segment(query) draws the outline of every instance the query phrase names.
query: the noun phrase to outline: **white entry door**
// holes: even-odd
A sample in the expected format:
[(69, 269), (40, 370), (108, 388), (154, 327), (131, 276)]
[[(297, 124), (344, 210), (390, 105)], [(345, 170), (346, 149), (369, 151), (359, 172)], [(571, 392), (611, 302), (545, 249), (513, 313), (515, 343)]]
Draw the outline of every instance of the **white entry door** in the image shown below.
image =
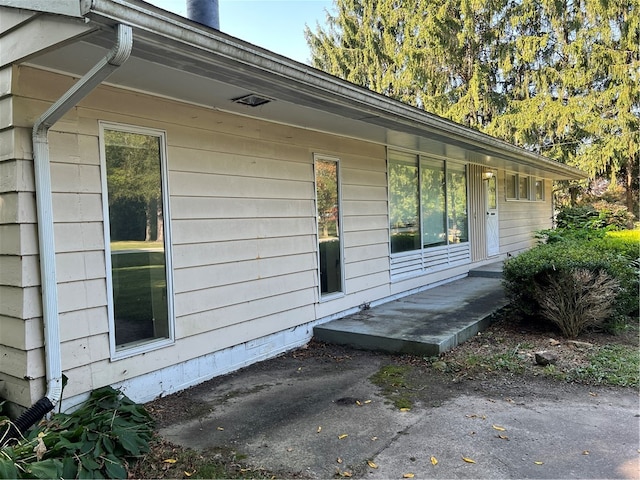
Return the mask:
[(490, 171), (490, 175), (484, 180), (485, 188), (486, 214), (487, 256), (494, 256), (499, 254), (499, 222), (497, 198), (497, 171)]

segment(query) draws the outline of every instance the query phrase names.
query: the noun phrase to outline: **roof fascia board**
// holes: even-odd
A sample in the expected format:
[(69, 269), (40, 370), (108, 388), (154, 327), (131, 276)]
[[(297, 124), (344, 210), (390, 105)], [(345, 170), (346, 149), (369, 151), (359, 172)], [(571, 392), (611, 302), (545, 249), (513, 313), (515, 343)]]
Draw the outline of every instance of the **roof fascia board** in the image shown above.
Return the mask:
[(34, 55), (50, 49), (58, 47), (85, 35), (96, 28), (85, 21), (74, 18), (27, 13), (21, 10), (6, 10), (1, 6), (3, 13), (9, 12), (14, 21), (7, 22), (7, 29), (0, 32), (0, 37), (2, 41), (2, 48), (0, 48), (0, 68), (10, 64), (23, 61)]
[(554, 161), (496, 138), (339, 79), (313, 68), (286, 58), (181, 17), (147, 5), (120, 0), (93, 0), (91, 4), (91, 16), (128, 24), (141, 31), (170, 40), (162, 43), (164, 48), (173, 49), (175, 53), (184, 53), (183, 46), (187, 45), (205, 53), (199, 59), (214, 66), (222, 60), (241, 65), (253, 75), (263, 73), (270, 81), (279, 83), (299, 96), (303, 93), (315, 99), (314, 105), (317, 109), (319, 103), (331, 104), (353, 112), (352, 118), (378, 125), (390, 122), (399, 128), (420, 131), (423, 136), (429, 133), (448, 138), (471, 149), (478, 148), (493, 155), (554, 172), (570, 179), (581, 179), (587, 176), (579, 170)]
[(79, 18), (84, 16), (89, 10), (91, 0), (0, 0), (0, 6), (3, 6), (46, 13), (56, 14)]

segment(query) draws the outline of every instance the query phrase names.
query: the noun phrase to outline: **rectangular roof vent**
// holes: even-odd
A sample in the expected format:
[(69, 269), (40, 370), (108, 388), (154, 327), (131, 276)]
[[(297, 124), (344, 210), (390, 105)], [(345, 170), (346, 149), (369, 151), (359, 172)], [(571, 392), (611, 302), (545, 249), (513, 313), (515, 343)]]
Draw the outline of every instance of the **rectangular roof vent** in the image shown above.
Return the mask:
[(257, 107), (258, 106), (263, 105), (272, 101), (272, 99), (255, 94), (250, 94), (244, 96), (233, 99), (235, 103), (241, 104), (253, 107)]

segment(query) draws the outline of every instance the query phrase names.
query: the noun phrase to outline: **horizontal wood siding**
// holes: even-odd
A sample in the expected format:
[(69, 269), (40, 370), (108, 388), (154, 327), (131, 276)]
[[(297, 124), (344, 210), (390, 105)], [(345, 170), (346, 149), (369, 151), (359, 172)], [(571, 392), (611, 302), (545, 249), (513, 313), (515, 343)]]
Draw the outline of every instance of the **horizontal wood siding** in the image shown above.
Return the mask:
[[(385, 147), (287, 126), (272, 124), (101, 85), (54, 126), (50, 133), (51, 165), (63, 362), (63, 369), (72, 379), (64, 394), (78, 394), (103, 385), (115, 383), (309, 322), (389, 294), (386, 156)], [(175, 293), (175, 345), (114, 362), (110, 361), (99, 148), (99, 124), (100, 120), (165, 130), (167, 140), (169, 204)], [(319, 303), (313, 158), (316, 153), (340, 159), (345, 265), (345, 295), (336, 301)], [(19, 67), (20, 82), (14, 97), (15, 125), (26, 130), (43, 111), (76, 81), (61, 75)], [(24, 196), (23, 209), (12, 207), (11, 222), (21, 222), (18, 230), (0, 224), (8, 235), (2, 244), (13, 251), (26, 248), (37, 254), (37, 248), (16, 237), (36, 231), (20, 229), (35, 222), (32, 185), (25, 191), (11, 191), (6, 200), (17, 207)], [(24, 353), (41, 359), (41, 339), (29, 345), (24, 335), (11, 333), (11, 343), (25, 349)], [(12, 135), (16, 151), (29, 146), (28, 137)], [(37, 377), (44, 375), (44, 367), (37, 362), (30, 368)], [(24, 295), (39, 292), (25, 289), (14, 310), (26, 303)], [(21, 167), (31, 175), (29, 158)], [(32, 271), (28, 283), (36, 281)], [(0, 155), (7, 156), (3, 145)]]
[(499, 213), (500, 247), (500, 254), (514, 254), (533, 247), (536, 243), (534, 236), (535, 231), (552, 227), (552, 201), (551, 197), (552, 185), (551, 180), (545, 180), (545, 201), (506, 200), (504, 172), (500, 172), (498, 188), (499, 196)]
[(40, 350), (43, 345), (40, 292), (40, 274), (38, 256), (34, 179), (31, 155), (31, 129), (16, 127), (14, 119), (15, 105), (17, 97), (12, 94), (17, 81), (14, 67), (0, 69), (0, 153), (0, 378), (0, 397), (21, 405), (31, 405), (37, 398), (30, 378), (41, 377), (44, 367)]

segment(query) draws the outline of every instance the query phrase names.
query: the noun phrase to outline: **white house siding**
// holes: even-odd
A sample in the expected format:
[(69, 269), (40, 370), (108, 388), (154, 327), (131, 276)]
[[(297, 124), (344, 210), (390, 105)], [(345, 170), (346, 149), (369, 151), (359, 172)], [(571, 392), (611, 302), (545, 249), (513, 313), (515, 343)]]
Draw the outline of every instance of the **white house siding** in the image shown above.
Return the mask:
[[(245, 358), (211, 359), (212, 352), (230, 351), (232, 356), (255, 355), (256, 359), (268, 357), (272, 348), (286, 348), (273, 338), (282, 332), (389, 295), (386, 157), (385, 147), (282, 125), (277, 125), (102, 85), (54, 126), (50, 133), (50, 148), (63, 370), (70, 379), (63, 396), (70, 398), (107, 384), (128, 384), (132, 379), (164, 370), (155, 391), (137, 386), (128, 393), (140, 399), (185, 387), (224, 368), (219, 362), (241, 365)], [(99, 120), (166, 130), (167, 142), (175, 304), (175, 345), (115, 361), (110, 358), (99, 148)], [(345, 295), (337, 300), (319, 303), (313, 161), (314, 152), (340, 159), (345, 265)], [(14, 316), (22, 322), (34, 316), (29, 335), (21, 329), (9, 355), (16, 380), (28, 373), (35, 381), (19, 380), (29, 393), (18, 397), (14, 392), (6, 396), (26, 407), (44, 393), (44, 369), (40, 329), (39, 290), (36, 283), (32, 291), (16, 285), (16, 291), (31, 294), (32, 313), (17, 311)], [(14, 85), (15, 123), (27, 131), (38, 116), (76, 80), (58, 74), (22, 67), (15, 69), (21, 80)], [(29, 218), (15, 220), (17, 229), (36, 224), (32, 184), (25, 198)], [(38, 277), (35, 257), (28, 261), (31, 281)], [(37, 243), (13, 240), (15, 245), (30, 245), (35, 256)], [(245, 342), (244, 352), (232, 350)], [(284, 342), (301, 342), (299, 335)], [(262, 337), (270, 340), (253, 343)]]
[(505, 172), (501, 171), (499, 175), (498, 192), (499, 196), (498, 203), (500, 239), (500, 254), (516, 254), (530, 248), (535, 245), (534, 231), (551, 228), (553, 220), (552, 193), (552, 182), (544, 179), (544, 201), (512, 200), (506, 200), (505, 187)]
[(0, 70), (0, 363), (3, 367), (0, 376), (0, 397), (15, 399), (15, 403), (28, 404), (37, 399), (31, 390), (28, 378), (41, 376), (42, 368), (38, 350), (43, 341), (40, 321), (41, 311), (39, 293), (39, 272), (35, 205), (33, 201), (34, 184), (31, 157), (30, 130), (15, 124), (13, 116), (16, 98), (12, 94), (16, 72), (11, 66)]

